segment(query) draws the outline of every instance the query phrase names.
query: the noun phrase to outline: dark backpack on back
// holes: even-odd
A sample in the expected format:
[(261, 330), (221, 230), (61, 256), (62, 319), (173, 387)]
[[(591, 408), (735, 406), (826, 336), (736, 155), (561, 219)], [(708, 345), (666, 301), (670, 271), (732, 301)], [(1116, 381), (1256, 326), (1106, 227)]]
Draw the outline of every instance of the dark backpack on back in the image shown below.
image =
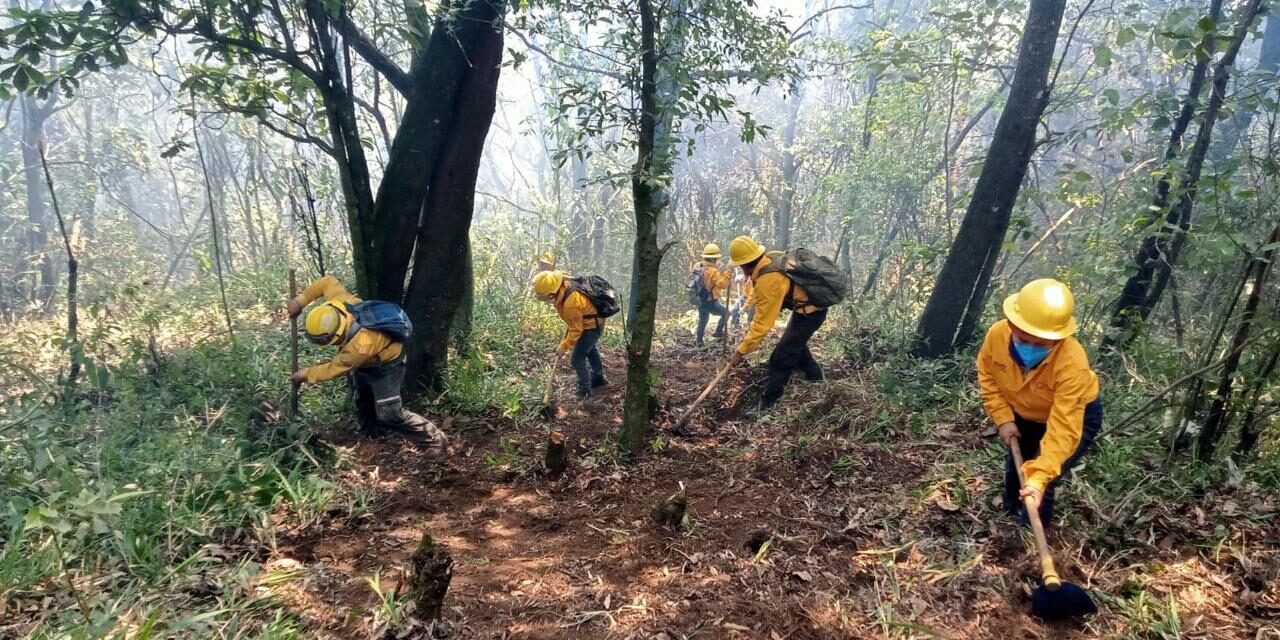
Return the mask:
[(705, 273), (708, 266), (703, 262), (699, 262), (692, 270), (687, 277), (686, 287), (689, 305), (700, 306), (707, 301), (710, 293), (705, 284)]
[[(805, 248), (798, 248), (787, 252), (770, 252), (772, 263), (760, 271), (761, 273), (778, 272), (784, 273), (794, 285), (799, 285), (808, 295), (808, 303), (823, 309), (842, 302), (848, 294), (850, 285), (847, 275), (830, 259)], [(784, 308), (795, 309), (793, 294), (790, 289), (784, 302)]]
[(390, 302), (375, 300), (371, 300), (352, 305), (347, 305), (348, 312), (352, 314), (360, 328), (375, 330), (384, 333), (393, 340), (399, 342), (406, 342), (412, 335), (412, 324), (404, 310), (398, 305)]
[(593, 275), (568, 278), (570, 291), (576, 291), (587, 297), (596, 309), (596, 314), (587, 317), (607, 318), (617, 314), (620, 310), (620, 304), (618, 296), (613, 286), (602, 277)]

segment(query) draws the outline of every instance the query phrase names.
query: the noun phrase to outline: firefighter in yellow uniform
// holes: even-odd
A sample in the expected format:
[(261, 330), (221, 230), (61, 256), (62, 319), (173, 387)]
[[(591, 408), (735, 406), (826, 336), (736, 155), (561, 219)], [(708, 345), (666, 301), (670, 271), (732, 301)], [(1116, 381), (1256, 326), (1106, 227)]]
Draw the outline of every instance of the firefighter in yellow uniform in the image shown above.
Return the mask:
[(1101, 428), (1103, 413), (1098, 378), (1091, 368), (1086, 351), (1072, 336), (1076, 330), (1073, 295), (1066, 285), (1050, 278), (1032, 281), (1003, 302), (1004, 318), (990, 327), (977, 358), (979, 383), (985, 411), (998, 429), (998, 437), (1007, 444), (1017, 439), (1025, 460), (1023, 470), (1027, 485), (1019, 490), (1019, 480), (1011, 455), (1006, 457), (1003, 502), (1005, 509), (1027, 524), (1023, 498), (1031, 497), (1046, 528), (1052, 522), (1055, 489), (1090, 447)]
[(560, 354), (570, 354), (570, 363), (576, 374), (576, 394), (579, 399), (586, 399), (594, 389), (607, 386), (602, 359), (597, 345), (605, 324), (605, 319), (597, 316), (597, 309), (585, 294), (572, 288), (566, 275), (558, 271), (542, 271), (534, 278), (534, 293), (538, 299), (552, 304), (567, 327), (566, 333), (558, 347)]
[(716, 263), (723, 257), (717, 244), (712, 243), (705, 246), (700, 261), (692, 264), (690, 268), (691, 275), (701, 280), (697, 284), (698, 318), (696, 333), (696, 346), (700, 347), (704, 345), (705, 330), (710, 316), (714, 315), (719, 317), (717, 326), (713, 334), (713, 338), (724, 338), (728, 313), (720, 298), (731, 282), (732, 274), (728, 269), (721, 271)]
[(769, 359), (766, 385), (758, 412), (770, 410), (780, 399), (793, 372), (798, 369), (810, 382), (824, 380), (823, 370), (810, 352), (809, 340), (825, 321), (828, 309), (809, 304), (809, 295), (774, 264), (780, 253), (768, 254), (763, 246), (747, 236), (739, 236), (730, 244), (730, 258), (733, 265), (740, 266), (753, 283), (756, 313), (745, 337), (731, 359), (731, 365), (741, 364), (746, 356), (759, 349), (764, 339), (772, 330), (782, 309), (787, 308), (793, 311), (784, 332)]
[(384, 332), (359, 326), (351, 309), (363, 301), (348, 291), (335, 277), (326, 275), (309, 285), (297, 297), (286, 301), (289, 317), (297, 317), (306, 306), (321, 298), (325, 301), (312, 308), (305, 317), (305, 336), (313, 344), (339, 347), (337, 355), (329, 362), (301, 369), (292, 375), (292, 382), (315, 384), (348, 375), (355, 390), (358, 426), (367, 433), (383, 428), (427, 438), (433, 446), (443, 446), (448, 442), (445, 434), (426, 418), (405, 409), (401, 397), (401, 388), (405, 373), (404, 345)]

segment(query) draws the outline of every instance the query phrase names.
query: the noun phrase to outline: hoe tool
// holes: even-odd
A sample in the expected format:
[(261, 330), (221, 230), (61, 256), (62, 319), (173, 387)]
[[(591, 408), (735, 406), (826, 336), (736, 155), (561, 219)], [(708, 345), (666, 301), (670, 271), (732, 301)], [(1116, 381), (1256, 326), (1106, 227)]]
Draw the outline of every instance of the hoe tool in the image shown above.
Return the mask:
[[(1084, 589), (1072, 583), (1063, 581), (1057, 573), (1038, 510), (1027, 501), (1024, 505), (1033, 530), (1042, 570), (1042, 585), (1034, 591), (1032, 603), (1032, 613), (1043, 620), (1058, 620), (1096, 614), (1097, 607)], [(1020, 484), (1025, 485), (1025, 478), (1022, 471), (1023, 459), (1018, 441), (1015, 439), (1009, 443), (1015, 467), (1018, 473)]]

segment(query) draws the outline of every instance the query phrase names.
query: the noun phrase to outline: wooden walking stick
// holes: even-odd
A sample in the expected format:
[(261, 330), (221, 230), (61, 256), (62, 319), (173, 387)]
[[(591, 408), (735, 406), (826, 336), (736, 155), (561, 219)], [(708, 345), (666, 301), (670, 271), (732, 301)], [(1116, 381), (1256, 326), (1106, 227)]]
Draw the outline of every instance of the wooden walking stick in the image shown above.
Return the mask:
[[(298, 372), (298, 318), (295, 314), (290, 320), (291, 374)], [(292, 381), (289, 409), (289, 417), (296, 417), (298, 413), (300, 384)], [(289, 269), (290, 300), (296, 299), (297, 295), (296, 269)]]
[(671, 431), (679, 433), (692, 414), (709, 395), (713, 389), (717, 386), (728, 373), (732, 365), (727, 362), (696, 399), (685, 411), (671, 428)]

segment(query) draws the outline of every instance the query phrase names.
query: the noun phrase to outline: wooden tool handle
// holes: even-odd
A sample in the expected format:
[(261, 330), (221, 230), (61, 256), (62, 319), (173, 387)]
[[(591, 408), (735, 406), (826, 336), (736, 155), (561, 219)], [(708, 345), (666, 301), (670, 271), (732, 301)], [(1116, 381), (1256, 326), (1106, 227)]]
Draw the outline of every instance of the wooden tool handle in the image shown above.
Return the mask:
[(731, 363), (726, 363), (701, 393), (694, 402), (690, 405), (673, 426), (673, 428), (678, 428), (684, 425), (692, 414), (703, 401), (708, 397), (711, 392), (728, 373), (731, 367)]
[[(290, 334), (291, 364), (291, 373), (296, 373), (298, 369), (298, 317), (295, 315), (291, 317)], [(300, 383), (293, 382), (291, 386), (290, 406), (290, 416), (296, 416), (298, 412)], [(290, 300), (296, 299), (297, 295), (296, 269), (289, 269)]]
[(555, 373), (563, 356), (562, 352), (558, 352), (551, 366), (544, 389), (543, 404), (546, 405), (550, 404), (551, 396)]
[[(1023, 500), (1033, 531), (1041, 564), (1043, 585), (1050, 591), (1057, 591), (1061, 585), (1061, 580), (1056, 570), (1052, 556), (1049, 549), (1046, 535), (1040, 518), (1038, 509), (1033, 503), (1033, 499), (1029, 496)], [(1015, 467), (1019, 478), (1020, 486), (1025, 486), (1025, 479), (1022, 468), (1023, 460), (1019, 443), (1015, 438), (1009, 444)]]

